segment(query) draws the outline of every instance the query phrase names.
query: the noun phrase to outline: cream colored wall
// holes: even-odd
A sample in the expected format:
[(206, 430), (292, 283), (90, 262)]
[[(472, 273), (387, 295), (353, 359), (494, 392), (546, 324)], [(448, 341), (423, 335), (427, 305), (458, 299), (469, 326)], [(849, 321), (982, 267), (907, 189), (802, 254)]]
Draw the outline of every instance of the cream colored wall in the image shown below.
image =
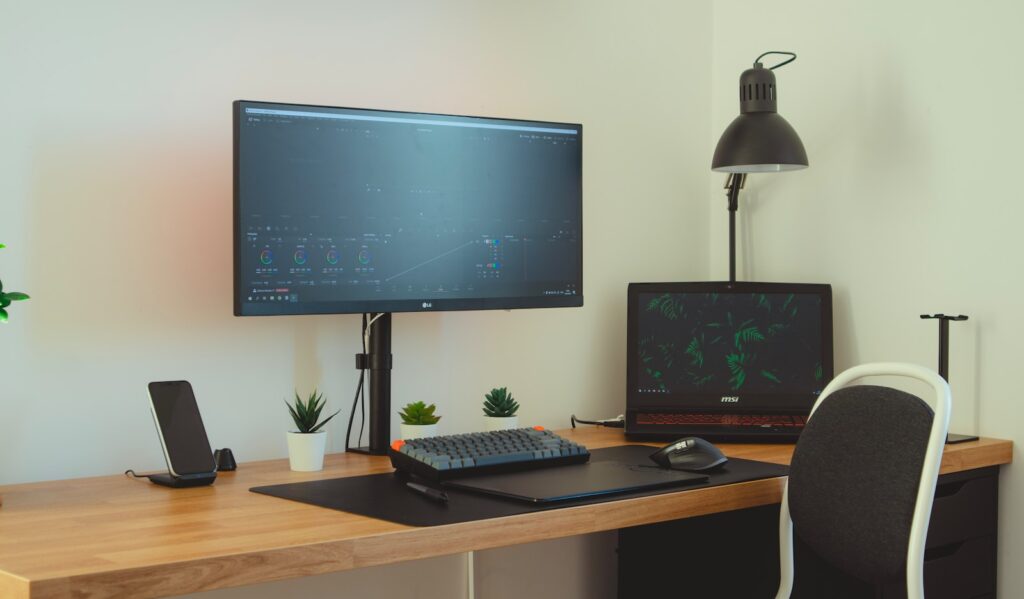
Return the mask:
[[(1017, 179), (1024, 123), (1016, 104), (1024, 91), (1019, 64), (1024, 47), (1019, 30), (1024, 8), (1020, 2), (915, 2), (782, 0), (770, 3), (741, 0), (718, 0), (714, 10), (712, 143), (738, 111), (737, 78), (763, 49), (794, 50), (799, 60), (777, 71), (780, 113), (797, 129), (807, 148), (811, 168), (797, 173), (751, 176), (741, 203), (742, 272), (748, 280), (830, 281), (835, 290), (837, 370), (865, 361), (898, 360), (936, 366), (937, 324), (918, 320), (926, 312), (966, 313), (970, 321), (952, 324), (951, 384), (955, 395), (951, 430), (1024, 440), (1024, 409), (1020, 400), (1023, 321), (1020, 315), (1024, 286), (1020, 228), (1024, 218), (1024, 203)], [(1024, 572), (1014, 566), (1024, 560), (1024, 514), (1019, 499), (1024, 493), (1024, 477), (1013, 464), (1003, 469), (1000, 504), (999, 595), (1018, 597), (1024, 588)], [(727, 274), (725, 199), (711, 212), (711, 276)], [(710, 186), (717, 195), (724, 177), (715, 175)]]
[[(231, 315), (231, 101), (238, 98), (583, 122), (585, 127), (585, 307), (581, 309), (395, 315), (394, 401), (436, 401), (447, 433), (478, 428), (481, 393), (499, 384), (515, 390), (525, 422), (565, 427), (570, 413), (602, 418), (622, 412), (624, 387), (625, 287), (630, 280), (702, 279), (708, 268), (707, 148), (710, 131), (711, 2), (392, 1), (388, 2), (0, 2), (0, 242), (0, 271), (9, 287), (29, 291), (33, 300), (13, 307), (12, 322), (0, 330), (0, 484), (159, 468), (161, 460), (146, 402), (146, 381), (184, 378), (193, 381), (213, 444), (232, 447), (241, 461), (284, 456), (287, 419), (280, 399), (317, 385), (342, 413), (330, 429), (333, 449), (342, 447), (343, 424), (356, 378), (351, 364), (359, 343), (357, 316), (236, 318)], [(566, 576), (549, 586), (549, 596), (612, 596), (615, 570), (584, 565), (613, 558), (614, 534), (479, 554), (478, 580), (488, 599), (513, 593), (518, 573), (561, 564)], [(450, 597), (464, 577), (462, 556), (246, 589), (246, 596), (278, 596), (284, 587), (307, 596), (366, 597), (376, 580), (417, 597)], [(428, 584), (438, 570), (450, 586)]]

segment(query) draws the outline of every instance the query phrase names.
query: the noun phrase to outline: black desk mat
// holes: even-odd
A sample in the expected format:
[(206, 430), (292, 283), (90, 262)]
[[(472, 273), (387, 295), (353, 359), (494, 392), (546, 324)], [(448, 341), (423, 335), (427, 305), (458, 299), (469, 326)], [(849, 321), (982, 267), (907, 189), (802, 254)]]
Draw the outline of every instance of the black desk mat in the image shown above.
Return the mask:
[[(709, 480), (704, 483), (666, 489), (610, 495), (539, 505), (447, 488), (449, 500), (446, 504), (429, 499), (405, 488), (406, 477), (392, 473), (379, 474), (250, 488), (254, 492), (412, 526), (430, 526), (456, 523), (632, 498), (783, 476), (789, 474), (787, 466), (732, 457), (722, 469), (709, 473)], [(593, 450), (590, 461), (616, 461), (629, 464), (651, 464), (648, 456), (655, 450), (651, 447), (634, 444)]]

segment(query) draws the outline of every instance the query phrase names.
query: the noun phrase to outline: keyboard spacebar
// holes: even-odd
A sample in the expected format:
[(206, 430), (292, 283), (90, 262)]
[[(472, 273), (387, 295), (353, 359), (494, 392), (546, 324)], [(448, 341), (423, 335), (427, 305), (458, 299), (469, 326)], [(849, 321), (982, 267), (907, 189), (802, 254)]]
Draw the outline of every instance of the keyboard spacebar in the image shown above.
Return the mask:
[(474, 458), (476, 466), (482, 466), (506, 463), (534, 460), (534, 451), (508, 454), (485, 455)]

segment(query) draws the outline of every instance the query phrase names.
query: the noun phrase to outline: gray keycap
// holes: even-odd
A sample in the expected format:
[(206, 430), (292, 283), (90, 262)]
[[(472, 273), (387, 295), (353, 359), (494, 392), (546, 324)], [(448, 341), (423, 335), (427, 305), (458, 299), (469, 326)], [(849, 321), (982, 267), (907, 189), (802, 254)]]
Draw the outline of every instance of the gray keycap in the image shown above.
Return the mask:
[(481, 456), (475, 459), (475, 464), (479, 466), (531, 460), (534, 456), (534, 452), (522, 452), (520, 453), (513, 453)]

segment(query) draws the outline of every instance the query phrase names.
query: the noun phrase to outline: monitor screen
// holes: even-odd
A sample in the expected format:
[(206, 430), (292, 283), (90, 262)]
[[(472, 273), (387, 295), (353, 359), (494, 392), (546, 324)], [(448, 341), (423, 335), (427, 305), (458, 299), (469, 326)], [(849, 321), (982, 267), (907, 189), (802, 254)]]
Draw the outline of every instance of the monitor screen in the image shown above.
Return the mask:
[(240, 101), (234, 103), (234, 139), (235, 315), (383, 312), (582, 306), (582, 125), (573, 124)]
[(673, 284), (634, 284), (630, 286), (630, 313), (629, 394), (647, 407), (716, 408), (735, 410), (791, 409), (808, 411), (832, 376), (832, 327), (831, 294), (829, 285), (762, 283), (681, 283)]

